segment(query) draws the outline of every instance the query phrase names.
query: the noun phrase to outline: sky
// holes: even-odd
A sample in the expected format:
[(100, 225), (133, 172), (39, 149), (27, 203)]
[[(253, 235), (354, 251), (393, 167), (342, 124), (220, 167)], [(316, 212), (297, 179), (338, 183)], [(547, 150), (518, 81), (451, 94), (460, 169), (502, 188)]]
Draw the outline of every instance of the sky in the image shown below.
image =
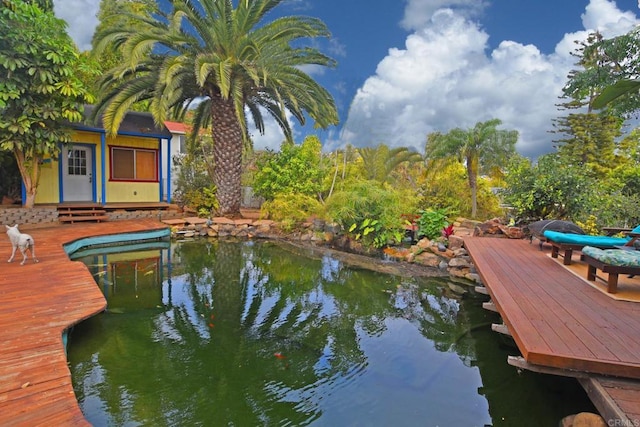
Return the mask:
[[(568, 74), (575, 66), (576, 58), (570, 54), (591, 31), (598, 30), (607, 38), (623, 34), (640, 24), (640, 0), (284, 0), (266, 19), (290, 14), (313, 16), (324, 20), (332, 34), (330, 39), (313, 40), (314, 45), (337, 61), (337, 67), (330, 69), (317, 67), (305, 69), (334, 96), (341, 123), (325, 130), (314, 129), (312, 119), (304, 126), (292, 121), (296, 142), (301, 142), (307, 134), (318, 134), (326, 152), (350, 144), (357, 147), (385, 144), (391, 147), (411, 147), (423, 154), (427, 135), (437, 131), (445, 133), (455, 128), (470, 129), (477, 123), (495, 118), (502, 120), (501, 129), (518, 130), (519, 138), (516, 148), (519, 153), (532, 159), (554, 150), (552, 119), (560, 116), (557, 105)], [(97, 19), (99, 0), (54, 0), (54, 10), (57, 16), (67, 21), (69, 33), (81, 50), (89, 49)], [(255, 149), (278, 149), (284, 137), (274, 122), (270, 121), (264, 136), (252, 131)]]

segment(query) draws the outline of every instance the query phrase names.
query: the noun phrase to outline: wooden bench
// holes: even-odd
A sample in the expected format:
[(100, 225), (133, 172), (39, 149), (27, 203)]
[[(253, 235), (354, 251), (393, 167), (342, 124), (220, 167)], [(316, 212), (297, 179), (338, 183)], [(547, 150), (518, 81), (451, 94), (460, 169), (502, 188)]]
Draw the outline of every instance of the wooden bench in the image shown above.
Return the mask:
[[(552, 258), (558, 258), (558, 256), (562, 256), (564, 265), (571, 265), (573, 252), (575, 250), (580, 251), (584, 246), (584, 245), (564, 243), (555, 242), (548, 239), (545, 241), (550, 244), (551, 244), (552, 248), (551, 254)], [(562, 251), (564, 253), (559, 253)]]
[[(612, 293), (617, 293), (618, 275), (621, 274), (629, 274), (633, 275), (640, 274), (640, 267), (626, 266), (617, 266), (606, 263), (591, 256), (583, 253), (582, 258), (588, 265), (587, 280), (591, 281), (595, 281), (597, 277), (607, 283), (607, 292)], [(601, 270), (604, 273), (608, 274), (607, 280), (597, 275), (597, 269)]]

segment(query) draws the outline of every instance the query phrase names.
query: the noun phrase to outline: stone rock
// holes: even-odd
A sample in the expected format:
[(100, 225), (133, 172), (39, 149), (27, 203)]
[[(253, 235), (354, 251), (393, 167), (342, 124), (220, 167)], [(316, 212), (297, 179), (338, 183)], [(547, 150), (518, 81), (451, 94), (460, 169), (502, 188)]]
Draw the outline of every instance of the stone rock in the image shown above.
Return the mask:
[(442, 242), (438, 242), (437, 244), (437, 248), (439, 252), (444, 252), (448, 249), (447, 248)]
[(458, 228), (473, 229), (478, 225), (482, 223), (479, 221), (463, 218), (457, 218), (455, 222), (454, 223), (454, 228)]
[(481, 284), (482, 284), (482, 281), (480, 277), (477, 273), (472, 272), (468, 272), (464, 277), (469, 280), (476, 283)]
[(210, 227), (207, 231), (207, 235), (210, 237), (217, 237), (218, 235), (218, 231), (211, 228)]
[(420, 249), (428, 249), (431, 245), (431, 241), (428, 239), (424, 238), (417, 242), (416, 246)]
[(468, 268), (448, 268), (448, 274), (454, 277), (465, 278), (469, 273), (470, 275), (470, 269)]
[(524, 238), (524, 233), (522, 229), (518, 227), (514, 227), (504, 226), (500, 225), (502, 226), (499, 226), (503, 234), (512, 239), (520, 239)]
[(455, 252), (457, 250), (462, 248), (464, 243), (463, 238), (455, 235), (451, 235), (448, 239), (449, 243), (448, 248), (449, 246), (449, 249)]
[(607, 425), (600, 415), (586, 412), (582, 412), (577, 414), (568, 416), (562, 419), (560, 425), (563, 427), (607, 427)]
[(415, 256), (415, 262), (424, 265), (431, 267), (438, 267), (439, 264), (441, 260), (438, 256), (432, 253), (426, 252), (424, 252), (420, 254)]
[(448, 266), (451, 268), (471, 268), (472, 264), (469, 258), (470, 257), (462, 256), (464, 257), (460, 257), (452, 258), (449, 262)]
[(460, 286), (453, 283), (448, 283), (448, 286), (450, 290), (459, 295), (463, 295), (467, 293), (467, 290), (464, 288)]

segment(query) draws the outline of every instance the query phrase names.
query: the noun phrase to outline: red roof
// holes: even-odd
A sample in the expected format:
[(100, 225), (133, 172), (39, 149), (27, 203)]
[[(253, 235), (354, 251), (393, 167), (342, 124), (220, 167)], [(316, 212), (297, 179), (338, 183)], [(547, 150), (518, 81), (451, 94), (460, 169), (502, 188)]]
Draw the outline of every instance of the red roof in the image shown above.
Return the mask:
[(182, 134), (186, 134), (188, 131), (188, 129), (186, 125), (182, 123), (177, 122), (165, 121), (164, 124), (168, 130), (172, 133)]

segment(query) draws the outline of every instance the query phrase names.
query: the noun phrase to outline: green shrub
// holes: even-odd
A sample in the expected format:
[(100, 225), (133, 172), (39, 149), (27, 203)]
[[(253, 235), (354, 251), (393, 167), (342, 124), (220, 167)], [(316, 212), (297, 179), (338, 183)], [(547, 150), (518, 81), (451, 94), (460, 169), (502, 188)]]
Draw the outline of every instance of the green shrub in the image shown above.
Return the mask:
[(399, 243), (404, 235), (404, 224), (401, 216), (408, 207), (400, 191), (374, 181), (357, 181), (348, 185), (342, 190), (335, 192), (327, 202), (326, 211), (329, 218), (340, 225), (343, 229), (364, 244), (376, 247), (382, 247), (388, 244)]
[(425, 237), (428, 239), (432, 240), (442, 236), (442, 231), (448, 224), (448, 217), (446, 209), (427, 209), (420, 211), (420, 216), (417, 221), (418, 227), (418, 237)]
[(198, 190), (199, 189), (188, 190), (183, 196), (183, 200), (185, 204), (196, 210), (199, 217), (211, 217), (214, 212), (217, 211), (219, 206), (216, 194), (216, 189), (215, 185), (210, 187), (204, 187)]
[(266, 201), (261, 208), (261, 214), (271, 219), (280, 223), (283, 230), (289, 231), (312, 216), (320, 215), (322, 211), (322, 205), (315, 198), (302, 194), (283, 194), (277, 196), (272, 200)]

